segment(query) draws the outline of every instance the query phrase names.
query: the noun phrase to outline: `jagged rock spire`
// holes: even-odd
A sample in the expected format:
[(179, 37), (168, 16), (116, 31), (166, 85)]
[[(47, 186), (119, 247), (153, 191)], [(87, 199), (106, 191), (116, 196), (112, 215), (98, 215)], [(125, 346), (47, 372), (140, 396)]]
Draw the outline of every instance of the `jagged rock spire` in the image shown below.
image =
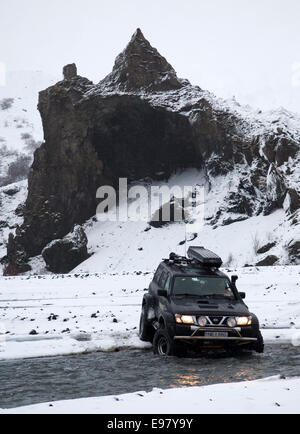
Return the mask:
[(163, 56), (160, 55), (156, 49), (152, 47), (139, 28), (137, 29), (126, 48), (117, 58), (112, 72), (100, 83), (111, 90), (132, 91), (144, 90), (153, 91), (160, 91), (177, 89), (183, 86), (183, 82), (177, 78), (176, 72)]
[(71, 64), (69, 64), (65, 66), (64, 66), (63, 70), (63, 74), (64, 80), (70, 80), (77, 77), (77, 67), (75, 63)]

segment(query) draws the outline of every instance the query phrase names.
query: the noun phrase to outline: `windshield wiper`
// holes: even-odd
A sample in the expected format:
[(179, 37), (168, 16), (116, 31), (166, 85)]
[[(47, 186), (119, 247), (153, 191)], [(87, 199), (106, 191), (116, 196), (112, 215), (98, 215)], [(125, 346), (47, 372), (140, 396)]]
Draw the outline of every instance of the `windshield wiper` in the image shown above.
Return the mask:
[(184, 293), (182, 294), (173, 294), (177, 297), (186, 297), (184, 296), (189, 297), (196, 297), (198, 298), (199, 296), (194, 294)]

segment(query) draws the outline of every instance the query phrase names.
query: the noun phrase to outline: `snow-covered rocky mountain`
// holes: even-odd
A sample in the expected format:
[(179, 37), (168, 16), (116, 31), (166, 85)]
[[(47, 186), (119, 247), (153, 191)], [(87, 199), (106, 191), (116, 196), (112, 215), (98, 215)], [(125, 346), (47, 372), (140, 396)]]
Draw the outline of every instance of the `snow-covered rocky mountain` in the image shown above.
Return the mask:
[(38, 97), (39, 90), (56, 82), (56, 80), (41, 72), (37, 71), (18, 71), (16, 72), (7, 72), (4, 86), (0, 86), (0, 154), (1, 158), (0, 163), (0, 186), (22, 179), (28, 174), (28, 168), (32, 162), (32, 156), (35, 149), (40, 146), (43, 140), (43, 129), (40, 115), (37, 109)]
[[(64, 67), (64, 80), (40, 93), (39, 108), (43, 120), (45, 143), (37, 150), (29, 179), (28, 195), (24, 212), (24, 222), (10, 239), (7, 258), (3, 261), (7, 274), (12, 274), (45, 269), (41, 254), (46, 246), (54, 246), (70, 232), (75, 224), (82, 224), (87, 234), (90, 257), (74, 271), (92, 272), (152, 271), (160, 259), (171, 251), (184, 253), (189, 242), (185, 243), (185, 223), (175, 223), (155, 227), (150, 221), (138, 222), (97, 222), (95, 217), (97, 203), (96, 192), (99, 186), (111, 185), (117, 188), (119, 177), (143, 185), (196, 185), (204, 187), (204, 227), (192, 242), (205, 246), (220, 253), (227, 264), (236, 266), (297, 264), (300, 260), (300, 196), (299, 191), (300, 161), (300, 117), (283, 109), (265, 112), (242, 106), (234, 100), (225, 101), (177, 76), (175, 70), (150, 44), (139, 29), (124, 51), (117, 59), (112, 72), (96, 86), (88, 79), (78, 76), (75, 64)], [(66, 253), (66, 271), (71, 271)]]

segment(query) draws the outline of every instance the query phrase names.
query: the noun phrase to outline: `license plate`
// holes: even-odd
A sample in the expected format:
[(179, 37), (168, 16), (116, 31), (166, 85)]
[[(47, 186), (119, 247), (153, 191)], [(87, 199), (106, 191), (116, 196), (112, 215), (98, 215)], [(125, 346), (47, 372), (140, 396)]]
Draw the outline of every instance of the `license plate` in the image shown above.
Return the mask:
[(205, 337), (228, 337), (228, 332), (205, 332)]

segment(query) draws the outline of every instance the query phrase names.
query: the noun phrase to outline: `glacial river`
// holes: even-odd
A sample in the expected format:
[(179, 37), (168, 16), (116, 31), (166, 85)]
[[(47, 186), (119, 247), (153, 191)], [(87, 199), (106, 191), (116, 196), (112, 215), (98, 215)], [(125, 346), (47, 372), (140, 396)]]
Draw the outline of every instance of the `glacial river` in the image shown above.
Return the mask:
[(152, 351), (139, 351), (135, 350), (110, 353), (97, 353), (64, 357), (4, 361), (0, 361), (0, 408), (10, 408), (44, 402), (77, 398), (120, 394), (139, 391), (150, 391), (154, 388), (175, 388), (206, 385), (217, 383), (235, 382), (245, 380), (252, 380), (276, 375), (291, 376), (300, 376), (300, 349), (289, 345), (266, 346), (266, 350), (264, 355), (247, 353), (233, 357), (223, 353), (208, 353), (192, 358), (162, 358), (153, 355)]

